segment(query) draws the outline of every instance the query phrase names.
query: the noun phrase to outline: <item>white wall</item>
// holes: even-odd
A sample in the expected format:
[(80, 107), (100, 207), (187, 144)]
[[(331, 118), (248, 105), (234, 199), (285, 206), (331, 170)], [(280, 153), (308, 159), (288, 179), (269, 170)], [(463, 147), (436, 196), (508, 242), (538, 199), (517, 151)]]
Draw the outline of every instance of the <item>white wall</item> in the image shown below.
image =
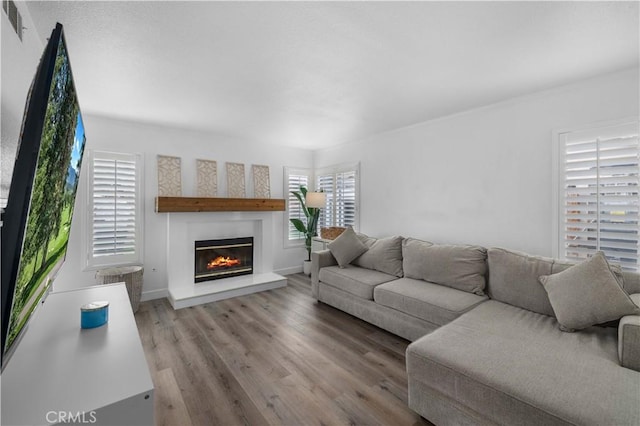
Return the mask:
[[(248, 197), (253, 194), (250, 168), (252, 164), (264, 164), (270, 166), (271, 194), (273, 198), (283, 198), (283, 166), (312, 167), (312, 152), (308, 150), (262, 146), (241, 141), (218, 135), (207, 134), (186, 130), (117, 120), (85, 114), (84, 118), (87, 140), (86, 149), (112, 151), (126, 153), (143, 153), (145, 162), (144, 187), (144, 265), (145, 269), (143, 293), (143, 299), (165, 296), (167, 287), (166, 254), (166, 214), (155, 213), (154, 204), (157, 193), (157, 175), (156, 156), (160, 154), (181, 157), (182, 161), (183, 196), (196, 196), (195, 162), (197, 158), (217, 160), (218, 164), (218, 189), (220, 197), (226, 195), (226, 172), (223, 165), (226, 161), (244, 163)], [(94, 271), (83, 271), (83, 256), (81, 252), (83, 229), (87, 229), (87, 216), (83, 210), (86, 205), (87, 187), (87, 167), (83, 167), (76, 202), (66, 262), (55, 281), (55, 291), (95, 284)], [(283, 238), (284, 212), (273, 212), (274, 217), (273, 242), (272, 247), (275, 272), (287, 273), (301, 271), (302, 261), (306, 253), (303, 248), (284, 249)]]
[[(543, 255), (551, 255), (551, 130), (639, 115), (639, 70), (633, 69), (560, 88), (378, 135), (335, 148), (314, 152), (286, 148), (276, 149), (248, 144), (225, 137), (86, 115), (87, 148), (127, 152), (142, 152), (145, 158), (145, 297), (161, 296), (166, 288), (165, 221), (163, 214), (155, 214), (153, 200), (156, 194), (156, 154), (181, 156), (185, 166), (183, 176), (185, 195), (194, 194), (195, 175), (192, 166), (196, 158), (215, 158), (221, 166), (227, 161), (270, 165), (272, 197), (283, 197), (282, 166), (315, 167), (361, 161), (361, 231), (377, 236), (399, 234), (444, 242), (473, 243), (489, 246), (503, 246)], [(17, 2), (27, 28), (22, 44), (18, 40), (2, 12), (2, 185), (8, 185), (27, 92), (43, 48), (24, 3)], [(82, 176), (76, 206), (67, 261), (56, 282), (56, 289), (73, 288), (94, 283), (94, 274), (81, 269), (82, 210), (84, 204), (86, 177)], [(283, 213), (273, 213), (279, 216), (274, 222), (274, 268), (286, 272), (298, 269), (305, 249), (283, 249)], [(218, 177), (223, 191), (225, 174), (220, 169)]]
[(315, 152), (315, 167), (345, 162), (361, 161), (361, 198), (360, 231), (374, 236), (401, 235), (421, 238), (437, 242), (470, 243), (486, 246), (501, 246), (547, 256), (552, 255), (552, 130), (560, 128), (570, 128), (596, 122), (639, 116), (639, 72), (637, 68), (516, 99), (378, 135), (354, 143)]
[[(1, 42), (1, 94), (1, 104), (0, 193), (0, 199), (6, 198), (8, 194), (26, 99), (28, 91), (35, 74), (44, 46), (39, 39), (25, 3), (21, 2), (16, 2), (17, 7), (23, 18), (24, 29), (22, 42), (18, 37), (4, 12), (0, 12)], [(5, 206), (1, 201), (0, 205)]]
[[(166, 268), (166, 215), (154, 213), (154, 198), (157, 194), (156, 183), (156, 154), (162, 154), (179, 156), (183, 159), (183, 189), (185, 195), (195, 195), (195, 158), (214, 159), (218, 161), (219, 192), (224, 195), (226, 189), (225, 174), (222, 169), (225, 161), (240, 162), (246, 164), (247, 188), (248, 194), (252, 194), (250, 164), (265, 164), (270, 166), (272, 198), (283, 198), (283, 166), (312, 167), (312, 151), (286, 148), (270, 148), (231, 139), (227, 137), (150, 125), (120, 121), (84, 114), (88, 149), (144, 153), (145, 163), (145, 233), (144, 262), (145, 268), (144, 297), (162, 297), (167, 287)], [(16, 2), (26, 28), (22, 43), (14, 32), (4, 12), (0, 12), (1, 28), (2, 82), (1, 129), (1, 186), (0, 199), (7, 194), (14, 162), (26, 97), (44, 47), (39, 39), (25, 3)], [(55, 290), (62, 290), (95, 284), (94, 272), (82, 270), (81, 242), (84, 219), (81, 206), (85, 206), (86, 188), (86, 167), (82, 171), (66, 262), (55, 281)], [(301, 270), (301, 264), (306, 254), (303, 248), (283, 249), (283, 236), (284, 212), (275, 212), (273, 245), (274, 269), (282, 273), (288, 273)], [(82, 93), (78, 93), (79, 100), (82, 107)]]

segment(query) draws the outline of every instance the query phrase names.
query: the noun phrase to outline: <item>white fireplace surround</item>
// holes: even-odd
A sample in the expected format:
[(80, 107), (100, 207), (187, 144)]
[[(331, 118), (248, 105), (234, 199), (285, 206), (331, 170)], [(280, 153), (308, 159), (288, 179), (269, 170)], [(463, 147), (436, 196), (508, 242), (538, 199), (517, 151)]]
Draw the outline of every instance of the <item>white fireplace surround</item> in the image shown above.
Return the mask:
[[(286, 278), (273, 272), (273, 212), (218, 212), (204, 213), (167, 213), (167, 271), (169, 299), (174, 309), (181, 308), (279, 287), (286, 285)], [(194, 283), (193, 271), (195, 262), (194, 245), (196, 240), (205, 240), (244, 237), (254, 237), (254, 274), (198, 283)]]

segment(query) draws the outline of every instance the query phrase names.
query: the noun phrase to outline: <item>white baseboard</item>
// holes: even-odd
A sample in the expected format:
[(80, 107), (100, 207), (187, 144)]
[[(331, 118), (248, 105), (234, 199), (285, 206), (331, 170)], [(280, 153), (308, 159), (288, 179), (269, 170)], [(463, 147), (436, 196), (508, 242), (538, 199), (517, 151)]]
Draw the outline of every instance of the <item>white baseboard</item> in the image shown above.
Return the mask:
[(144, 292), (141, 295), (141, 302), (158, 299), (165, 298), (169, 297), (168, 296), (168, 289), (158, 289), (156, 290), (152, 290)]
[(289, 275), (303, 272), (303, 269), (301, 264), (300, 266), (296, 267), (292, 267), (280, 269), (275, 271), (274, 272), (281, 275)]

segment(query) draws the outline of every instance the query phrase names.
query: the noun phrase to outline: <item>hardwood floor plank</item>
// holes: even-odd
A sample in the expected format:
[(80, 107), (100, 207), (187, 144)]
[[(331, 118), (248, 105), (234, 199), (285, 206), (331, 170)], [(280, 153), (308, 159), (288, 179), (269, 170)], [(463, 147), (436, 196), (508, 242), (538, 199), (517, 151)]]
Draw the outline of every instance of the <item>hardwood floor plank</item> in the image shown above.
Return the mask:
[(299, 274), (288, 276), (288, 286), (268, 291), (174, 311), (166, 300), (143, 302), (135, 316), (156, 389), (155, 413), (157, 425), (417, 425), (431, 425), (407, 407), (407, 386), (404, 351), (409, 342), (327, 305), (315, 301), (311, 296), (309, 277)]
[[(325, 349), (318, 342), (301, 339), (294, 334), (282, 335), (272, 335), (271, 341), (268, 345), (275, 347), (286, 366), (300, 377), (303, 377), (315, 384), (318, 390), (332, 399), (340, 395), (345, 388), (360, 386), (360, 381), (352, 377), (351, 373), (341, 365), (336, 363), (330, 358), (326, 356)], [(256, 329), (265, 326), (265, 321), (252, 324)]]
[(346, 419), (340, 416), (337, 410), (327, 410), (326, 407), (334, 405), (333, 400), (327, 397), (323, 391), (318, 392), (318, 387), (309, 383), (305, 378), (300, 376), (296, 373), (281, 380), (279, 384), (284, 393), (299, 410), (302, 410), (301, 416), (305, 419), (303, 424), (310, 425), (340, 425), (346, 423)]
[(177, 347), (174, 355), (175, 363), (174, 369), (177, 382), (182, 390), (184, 399), (193, 423), (197, 425), (220, 424), (224, 421), (235, 420), (232, 411), (232, 406), (225, 401), (225, 395), (222, 389), (216, 385), (216, 376), (202, 373), (209, 371), (210, 367), (207, 363), (202, 361), (199, 346), (191, 339), (184, 339)]
[(154, 384), (156, 389), (155, 398), (155, 410), (156, 424), (164, 426), (170, 426), (179, 424), (183, 426), (191, 426), (192, 423), (185, 404), (179, 387), (174, 376), (171, 367), (157, 372), (154, 377)]
[(228, 315), (220, 314), (217, 319), (210, 317), (206, 314), (206, 309), (202, 309), (204, 316), (198, 317), (205, 323), (214, 321), (216, 325), (209, 327), (205, 337), (211, 346), (225, 365), (229, 372), (238, 383), (247, 397), (254, 403), (269, 424), (296, 424), (297, 420), (283, 404), (277, 392), (274, 392), (273, 383), (278, 379), (289, 374), (288, 371), (284, 374), (276, 372), (274, 367), (260, 355), (260, 353), (244, 343), (240, 334), (232, 328), (228, 320)]
[[(205, 369), (198, 371), (207, 382), (207, 387), (212, 390), (209, 393), (211, 399), (212, 409), (219, 421), (214, 424), (243, 424), (247, 425), (260, 424), (266, 424), (267, 421), (241, 384), (237, 377), (212, 347), (210, 341), (203, 338), (198, 338), (193, 341), (196, 346), (202, 349), (202, 353), (205, 358)], [(209, 424), (213, 424), (211, 419), (207, 419)]]

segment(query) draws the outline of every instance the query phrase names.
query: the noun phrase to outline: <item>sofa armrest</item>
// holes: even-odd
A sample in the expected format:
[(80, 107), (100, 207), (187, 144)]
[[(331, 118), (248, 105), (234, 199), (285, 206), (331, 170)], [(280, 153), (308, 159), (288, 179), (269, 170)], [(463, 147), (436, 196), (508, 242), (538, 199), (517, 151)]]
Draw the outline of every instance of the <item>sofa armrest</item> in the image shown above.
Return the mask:
[(324, 250), (320, 251), (312, 252), (311, 280), (312, 290), (312, 295), (318, 300), (319, 272), (322, 267), (337, 265), (338, 263), (329, 250)]
[[(620, 320), (618, 328), (618, 349), (619, 359), (622, 366), (633, 370), (640, 371), (640, 315), (627, 315)], [(640, 294), (633, 294), (630, 298), (640, 307)]]

